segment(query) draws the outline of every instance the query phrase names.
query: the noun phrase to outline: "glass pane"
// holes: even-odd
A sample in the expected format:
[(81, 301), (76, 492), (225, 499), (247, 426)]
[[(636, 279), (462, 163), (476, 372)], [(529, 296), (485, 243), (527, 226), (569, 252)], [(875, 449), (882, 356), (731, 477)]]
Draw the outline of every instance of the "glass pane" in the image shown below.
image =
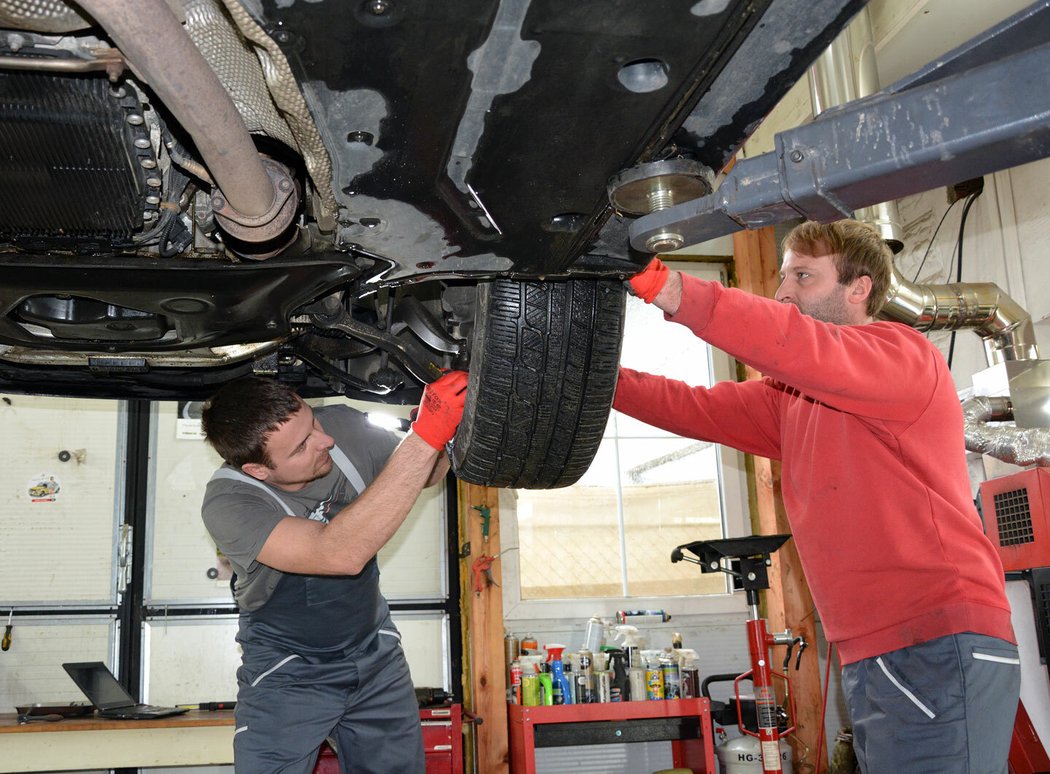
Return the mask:
[(2, 654), (3, 667), (0, 671), (0, 707), (4, 713), (15, 712), (15, 706), (36, 703), (58, 705), (87, 702), (86, 697), (69, 678), (61, 665), (66, 662), (99, 660), (111, 664), (116, 631), (113, 617), (68, 617), (63, 619), (39, 616), (19, 617), (16, 611), (13, 621), (11, 648)]
[(623, 594), (620, 536), (617, 508), (615, 448), (613, 442), (603, 442), (591, 468), (582, 481), (571, 487), (552, 490), (517, 490), (518, 539), (522, 599), (617, 597)]
[[(146, 597), (150, 604), (233, 604), (229, 589), (230, 567), (219, 559), (215, 546), (199, 514), (205, 486), (222, 461), (199, 433), (199, 421), (191, 421), (193, 404), (167, 402), (156, 404), (156, 433), (151, 476), (152, 529), (150, 586)], [(382, 592), (392, 601), (443, 599), (447, 596), (445, 486), (440, 484), (424, 491), (410, 512), (405, 523), (379, 553)], [(345, 402), (364, 412), (376, 410), (394, 415), (408, 413), (410, 407), (391, 407), (336, 398), (326, 404)]]
[(628, 367), (652, 373), (668, 375), (694, 386), (709, 384), (709, 351), (707, 345), (684, 326), (667, 322), (660, 310), (633, 297), (628, 297), (625, 321), (625, 335), (621, 357), (622, 364)]
[(192, 408), (194, 404), (164, 402), (155, 404), (155, 444), (151, 462), (149, 502), (152, 506), (149, 585), (146, 600), (151, 604), (196, 602), (205, 603), (233, 604), (229, 588), (230, 571), (219, 560), (216, 549), (201, 519), (200, 510), (205, 486), (222, 461), (199, 434), (199, 423)]
[(446, 520), (446, 492), (444, 482), (423, 491), (407, 516), (405, 522), (377, 554), (381, 570), (380, 587), (385, 597), (390, 601), (442, 599), (447, 596), (446, 569), (447, 543), (445, 530)]
[(115, 541), (118, 503), (123, 501), (122, 480), (118, 485), (117, 472), (124, 445), (121, 433), (120, 405), (117, 401), (64, 399), (21, 395), (3, 396), (0, 405), (0, 426), (5, 443), (16, 452), (6, 455), (0, 470), (0, 504), (4, 517), (0, 522), (0, 566), (4, 567), (4, 604), (57, 603), (109, 605), (115, 603), (113, 556)]
[(238, 624), (236, 616), (211, 616), (207, 618), (154, 618), (146, 623), (144, 637), (145, 683), (142, 687), (142, 700), (150, 703), (168, 705), (218, 701), (234, 701), (237, 696), (236, 671), (241, 662), (240, 648), (235, 639)]
[(721, 574), (702, 574), (695, 564), (670, 562), (670, 554), (676, 546), (697, 540), (722, 538), (722, 521), (715, 452), (713, 445), (677, 439), (621, 440), (619, 445), (623, 487), (623, 506), (627, 553), (628, 592), (630, 596), (662, 596), (725, 593), (725, 579)]

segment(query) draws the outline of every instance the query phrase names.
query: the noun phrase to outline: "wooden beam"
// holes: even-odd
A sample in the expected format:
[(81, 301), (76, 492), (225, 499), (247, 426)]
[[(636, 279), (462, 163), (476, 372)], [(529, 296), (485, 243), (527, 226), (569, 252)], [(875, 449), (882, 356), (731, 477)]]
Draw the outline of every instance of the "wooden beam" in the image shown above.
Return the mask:
[[(806, 762), (815, 766), (818, 774), (826, 769), (826, 740), (821, 750), (816, 750), (823, 721), (821, 714), (822, 699), (814, 603), (793, 541), (789, 541), (774, 556), (770, 576), (771, 587), (765, 594), (764, 602), (770, 630), (775, 632), (790, 628), (793, 634), (803, 636), (810, 647), (801, 661), (799, 671), (790, 670), (791, 686), (795, 704), (798, 744), (794, 744), (796, 761), (806, 754)], [(772, 227), (734, 233), (734, 248), (736, 285), (743, 290), (772, 298), (779, 284), (779, 271), (776, 240)], [(782, 534), (791, 532), (781, 494), (781, 467), (779, 461), (753, 457), (757, 532), (764, 534)], [(748, 379), (761, 378), (761, 374), (748, 367), (745, 372)]]
[[(508, 725), (506, 699), (507, 677), (503, 641), (503, 620), (498, 489), (459, 482), (459, 533), (461, 537), (460, 567), (464, 655), (464, 702), (466, 709), (482, 722), (473, 724), (477, 762), (476, 769), (467, 761), (466, 771), (476, 770), (488, 774), (506, 774), (509, 770)], [(490, 572), (492, 582), (482, 573), (478, 586), (474, 570), (478, 562), (485, 563), (492, 557)], [(483, 535), (482, 508), (487, 508), (489, 516), (489, 538)], [(473, 754), (467, 744), (468, 757)]]

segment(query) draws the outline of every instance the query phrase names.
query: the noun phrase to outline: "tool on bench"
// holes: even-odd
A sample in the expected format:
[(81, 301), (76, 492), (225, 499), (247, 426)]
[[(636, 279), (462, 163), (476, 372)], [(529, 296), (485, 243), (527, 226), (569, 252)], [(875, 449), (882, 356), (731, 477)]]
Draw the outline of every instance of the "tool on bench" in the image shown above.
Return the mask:
[[(749, 610), (747, 632), (752, 668), (733, 679), (737, 719), (742, 733), (757, 740), (755, 753), (761, 753), (762, 772), (781, 772), (785, 770), (782, 759), (780, 741), (796, 729), (781, 722), (782, 710), (777, 703), (774, 678), (782, 680), (792, 723), (796, 716), (787, 676), (770, 669), (770, 648), (775, 645), (789, 646), (783, 667), (786, 673), (793, 649), (797, 644), (796, 671), (803, 651), (807, 645), (803, 637), (794, 637), (790, 630), (772, 634), (767, 631), (766, 622), (759, 614), (759, 590), (769, 589), (768, 568), (771, 563), (770, 555), (780, 548), (791, 535), (770, 535), (695, 542), (678, 546), (671, 553), (671, 562), (686, 561), (700, 566), (702, 572), (723, 572), (739, 580), (745, 592)], [(744, 723), (740, 682), (749, 679), (753, 686), (757, 724)], [(697, 558), (686, 556), (683, 551), (694, 554)]]
[(234, 709), (236, 705), (236, 701), (222, 701), (218, 702), (203, 702), (196, 704), (177, 704), (176, 707), (182, 709), (202, 711), (211, 711), (230, 710)]

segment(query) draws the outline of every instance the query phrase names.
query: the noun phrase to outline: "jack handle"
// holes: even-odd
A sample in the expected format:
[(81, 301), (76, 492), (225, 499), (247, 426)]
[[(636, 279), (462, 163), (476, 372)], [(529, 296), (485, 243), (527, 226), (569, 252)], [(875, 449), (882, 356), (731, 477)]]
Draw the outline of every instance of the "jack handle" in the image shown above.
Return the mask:
[(787, 644), (787, 649), (783, 663), (783, 671), (788, 672), (794, 646), (797, 645), (798, 649), (796, 653), (795, 670), (798, 671), (800, 667), (800, 661), (804, 650), (807, 648), (808, 644), (803, 636), (797, 636)]

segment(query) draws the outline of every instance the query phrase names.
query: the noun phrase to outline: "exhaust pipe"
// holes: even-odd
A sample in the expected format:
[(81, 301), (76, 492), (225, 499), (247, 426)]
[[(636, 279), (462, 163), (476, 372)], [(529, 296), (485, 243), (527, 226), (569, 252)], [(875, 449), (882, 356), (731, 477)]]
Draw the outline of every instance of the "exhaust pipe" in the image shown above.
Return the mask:
[(212, 205), (217, 219), (226, 231), (239, 240), (255, 244), (273, 241), (283, 234), (294, 221), (299, 199), (294, 182), (286, 168), (275, 161), (261, 158), (231, 98), (164, 0), (80, 0), (79, 5), (103, 27), (116, 44), (135, 73), (151, 86), (160, 99), (189, 133), (217, 185), (212, 194)]

